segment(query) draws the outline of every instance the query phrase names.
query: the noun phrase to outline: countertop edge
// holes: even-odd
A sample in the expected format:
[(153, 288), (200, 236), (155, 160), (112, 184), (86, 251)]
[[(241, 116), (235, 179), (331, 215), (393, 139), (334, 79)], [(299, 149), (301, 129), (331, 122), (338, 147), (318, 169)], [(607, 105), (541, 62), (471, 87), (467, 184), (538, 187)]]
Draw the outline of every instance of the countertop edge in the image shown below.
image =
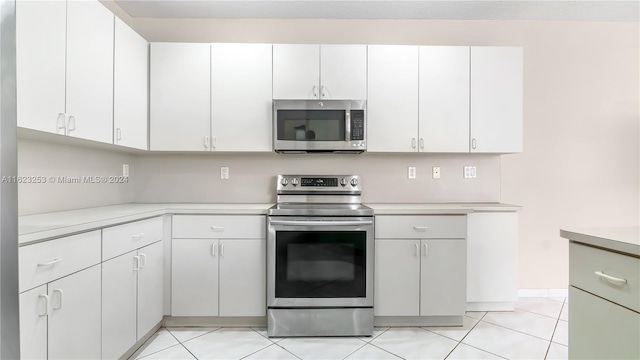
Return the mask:
[(640, 245), (630, 243), (616, 240), (596, 235), (591, 235), (579, 232), (568, 230), (560, 229), (560, 237), (567, 239), (571, 242), (579, 243), (590, 246), (594, 246), (626, 254), (637, 257), (640, 257)]

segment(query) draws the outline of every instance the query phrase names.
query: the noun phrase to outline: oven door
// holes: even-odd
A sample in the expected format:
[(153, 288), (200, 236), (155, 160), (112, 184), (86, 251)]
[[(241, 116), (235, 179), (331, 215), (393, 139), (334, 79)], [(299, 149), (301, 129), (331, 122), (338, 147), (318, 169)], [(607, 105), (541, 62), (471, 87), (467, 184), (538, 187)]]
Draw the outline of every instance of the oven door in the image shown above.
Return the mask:
[(281, 217), (273, 216), (269, 218), (267, 256), (267, 307), (373, 307), (373, 264), (374, 258), (373, 217)]

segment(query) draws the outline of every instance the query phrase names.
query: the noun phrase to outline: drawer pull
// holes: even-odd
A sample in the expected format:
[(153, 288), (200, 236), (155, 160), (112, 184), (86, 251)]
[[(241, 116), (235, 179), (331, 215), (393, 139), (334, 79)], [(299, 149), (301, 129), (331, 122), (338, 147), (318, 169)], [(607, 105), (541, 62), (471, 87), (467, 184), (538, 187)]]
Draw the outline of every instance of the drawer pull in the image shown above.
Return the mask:
[(220, 227), (212, 226), (210, 227), (213, 231), (217, 232), (221, 232), (224, 231), (224, 227)]
[(61, 258), (60, 258), (44, 263), (38, 263), (37, 266), (47, 266), (54, 265), (54, 264), (59, 262), (63, 259)]
[(49, 296), (45, 294), (40, 294), (39, 297), (44, 299), (45, 308), (44, 313), (40, 314), (37, 314), (41, 317), (47, 316), (48, 315), (49, 301)]
[(595, 274), (600, 277), (608, 281), (621, 286), (627, 284), (627, 280), (626, 279), (614, 277), (603, 273), (604, 272), (599, 271), (595, 271)]
[(424, 226), (414, 226), (413, 228), (417, 231), (424, 232), (428, 230), (428, 227)]
[(133, 235), (132, 238), (133, 240), (137, 240), (141, 238), (146, 234), (144, 233), (139, 233), (141, 234)]

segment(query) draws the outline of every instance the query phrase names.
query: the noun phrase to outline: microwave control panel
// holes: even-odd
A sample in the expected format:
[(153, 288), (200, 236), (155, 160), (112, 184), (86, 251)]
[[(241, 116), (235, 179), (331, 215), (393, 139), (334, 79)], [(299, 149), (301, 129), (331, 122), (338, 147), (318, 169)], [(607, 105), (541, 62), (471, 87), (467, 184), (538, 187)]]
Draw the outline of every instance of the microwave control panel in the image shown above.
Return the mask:
[(350, 141), (364, 141), (364, 110), (350, 110)]

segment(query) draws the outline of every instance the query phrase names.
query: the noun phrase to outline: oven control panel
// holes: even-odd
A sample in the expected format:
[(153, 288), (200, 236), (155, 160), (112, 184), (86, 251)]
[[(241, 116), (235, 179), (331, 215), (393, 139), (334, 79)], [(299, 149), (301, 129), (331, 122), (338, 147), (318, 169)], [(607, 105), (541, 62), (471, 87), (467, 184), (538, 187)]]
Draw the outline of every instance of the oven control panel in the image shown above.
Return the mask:
[(296, 193), (303, 193), (307, 192), (311, 193), (326, 192), (338, 193), (343, 192), (353, 193), (355, 191), (361, 191), (361, 184), (359, 175), (278, 175), (277, 182), (277, 192)]

